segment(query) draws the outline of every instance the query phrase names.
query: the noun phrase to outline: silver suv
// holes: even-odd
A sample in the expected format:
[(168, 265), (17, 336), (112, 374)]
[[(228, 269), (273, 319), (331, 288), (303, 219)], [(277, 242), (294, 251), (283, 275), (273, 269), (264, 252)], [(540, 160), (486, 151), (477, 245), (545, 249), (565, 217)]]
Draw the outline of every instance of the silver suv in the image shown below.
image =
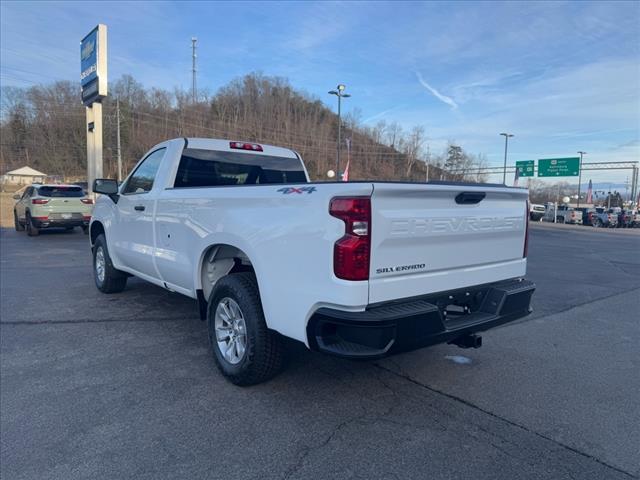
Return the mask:
[(28, 236), (35, 236), (39, 234), (40, 229), (59, 227), (69, 230), (79, 226), (87, 234), (93, 207), (93, 199), (88, 197), (80, 186), (74, 185), (46, 185), (35, 184), (26, 188), (22, 195), (13, 195), (17, 202), (14, 207), (14, 216), (15, 230), (20, 231), (27, 230)]

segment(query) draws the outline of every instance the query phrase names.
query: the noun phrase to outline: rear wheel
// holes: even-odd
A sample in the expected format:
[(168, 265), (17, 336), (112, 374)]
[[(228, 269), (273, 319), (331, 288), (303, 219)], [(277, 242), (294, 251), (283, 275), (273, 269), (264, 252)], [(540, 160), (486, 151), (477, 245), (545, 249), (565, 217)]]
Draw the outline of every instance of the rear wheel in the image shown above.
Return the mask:
[(119, 293), (126, 287), (127, 277), (125, 273), (115, 269), (110, 258), (108, 251), (105, 236), (102, 234), (96, 239), (93, 250), (93, 270), (96, 287), (103, 293)]
[(565, 223), (564, 221), (564, 217), (560, 216), (557, 216), (556, 218), (556, 222), (559, 223)]
[(28, 213), (27, 212), (25, 219), (26, 217), (26, 225), (27, 235), (32, 237), (34, 236), (38, 236), (40, 232), (39, 233), (39, 228), (36, 227), (33, 223), (33, 221), (30, 214)]
[(207, 316), (208, 332), (217, 367), (226, 378), (236, 385), (245, 386), (261, 383), (273, 377), (280, 371), (283, 364), (283, 347), (281, 339), (277, 333), (267, 328), (261, 304), (256, 279), (252, 272), (242, 272), (229, 275), (219, 280), (209, 298)]
[(23, 231), (25, 230), (25, 226), (19, 222), (19, 220), (16, 212), (14, 209), (14, 222), (15, 230), (18, 231)]

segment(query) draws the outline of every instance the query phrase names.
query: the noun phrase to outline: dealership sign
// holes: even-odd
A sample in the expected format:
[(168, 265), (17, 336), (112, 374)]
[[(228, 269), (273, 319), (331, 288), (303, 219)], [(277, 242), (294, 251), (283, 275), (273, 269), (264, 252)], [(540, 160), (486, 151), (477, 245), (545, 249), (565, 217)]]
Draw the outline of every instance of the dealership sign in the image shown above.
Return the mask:
[(107, 25), (99, 24), (86, 36), (82, 39), (80, 47), (81, 59), (81, 71), (80, 78), (83, 104), (88, 106), (94, 102), (100, 100), (107, 95)]

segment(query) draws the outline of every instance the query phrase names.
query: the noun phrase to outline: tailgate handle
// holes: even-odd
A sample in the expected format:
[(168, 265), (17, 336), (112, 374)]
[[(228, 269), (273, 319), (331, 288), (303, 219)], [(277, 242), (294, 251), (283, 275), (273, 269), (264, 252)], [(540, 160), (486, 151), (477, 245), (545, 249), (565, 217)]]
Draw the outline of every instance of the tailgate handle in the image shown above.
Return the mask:
[(143, 211), (145, 210), (145, 206), (141, 205), (136, 205), (138, 206), (134, 206), (134, 209), (137, 211)]
[(456, 204), (466, 204), (464, 205), (472, 204), (476, 204), (483, 200), (486, 196), (486, 192), (460, 192), (455, 198)]

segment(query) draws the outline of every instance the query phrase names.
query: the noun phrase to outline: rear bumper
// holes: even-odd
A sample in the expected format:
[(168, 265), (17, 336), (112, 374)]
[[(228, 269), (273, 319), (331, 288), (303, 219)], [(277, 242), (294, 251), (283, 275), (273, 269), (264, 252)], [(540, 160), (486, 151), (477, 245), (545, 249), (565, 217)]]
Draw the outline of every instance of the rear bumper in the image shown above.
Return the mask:
[(36, 228), (62, 228), (84, 226), (89, 226), (90, 221), (90, 217), (88, 218), (54, 219), (44, 219), (32, 218), (32, 222)]
[(531, 313), (530, 302), (536, 285), (529, 281), (518, 279), (489, 284), (394, 302), (372, 305), (362, 312), (350, 312), (327, 308), (319, 308), (310, 319), (307, 329), (308, 342), (312, 349), (337, 356), (353, 358), (378, 358), (431, 345), (453, 341), (465, 335), (480, 332), (521, 318)]

